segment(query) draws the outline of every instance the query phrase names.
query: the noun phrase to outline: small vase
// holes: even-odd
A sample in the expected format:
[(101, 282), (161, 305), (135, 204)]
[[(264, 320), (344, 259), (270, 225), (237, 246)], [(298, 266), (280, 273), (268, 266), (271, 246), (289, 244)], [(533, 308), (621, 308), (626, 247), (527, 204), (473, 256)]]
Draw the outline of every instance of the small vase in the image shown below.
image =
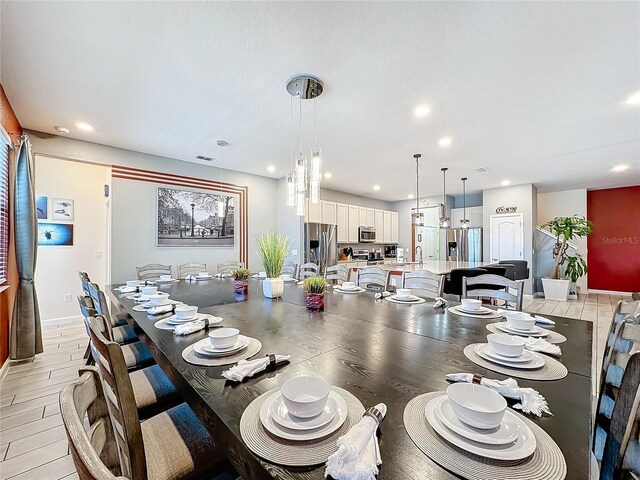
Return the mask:
[(324, 293), (314, 293), (308, 292), (306, 296), (306, 305), (309, 310), (324, 310)]
[(263, 293), (265, 297), (270, 298), (274, 298), (281, 297), (284, 291), (284, 281), (280, 278), (266, 278), (263, 282)]
[(248, 279), (236, 279), (233, 284), (234, 286), (234, 293), (240, 293), (247, 294), (248, 292)]

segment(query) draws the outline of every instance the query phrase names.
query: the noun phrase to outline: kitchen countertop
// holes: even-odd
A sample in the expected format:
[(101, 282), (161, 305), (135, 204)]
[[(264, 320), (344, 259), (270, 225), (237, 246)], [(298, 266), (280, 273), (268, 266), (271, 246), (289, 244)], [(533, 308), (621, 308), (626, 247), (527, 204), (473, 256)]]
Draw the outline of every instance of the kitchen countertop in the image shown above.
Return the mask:
[(474, 262), (452, 261), (445, 261), (425, 260), (422, 265), (416, 263), (412, 263), (379, 265), (383, 270), (387, 270), (401, 272), (410, 272), (426, 270), (438, 274), (448, 274), (451, 270), (461, 268), (474, 268), (489, 264), (486, 262)]

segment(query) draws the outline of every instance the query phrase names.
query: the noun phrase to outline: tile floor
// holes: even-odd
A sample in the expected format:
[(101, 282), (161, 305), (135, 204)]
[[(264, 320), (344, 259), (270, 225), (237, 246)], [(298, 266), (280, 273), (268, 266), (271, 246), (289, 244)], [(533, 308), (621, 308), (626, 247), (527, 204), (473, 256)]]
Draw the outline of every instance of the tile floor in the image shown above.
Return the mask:
[[(37, 480), (78, 479), (70, 454), (59, 410), (58, 395), (62, 387), (77, 378), (77, 369), (84, 364), (83, 356), (87, 343), (87, 337), (82, 321), (77, 321), (43, 326), (44, 353), (29, 362), (11, 364), (4, 379), (0, 384), (0, 480)], [(525, 311), (565, 316), (594, 322), (594, 375), (600, 371), (595, 367), (604, 350), (604, 342), (615, 306), (620, 299), (630, 300), (630, 298), (601, 294), (580, 295), (579, 300), (567, 302), (557, 302), (540, 299), (525, 300), (524, 307)]]

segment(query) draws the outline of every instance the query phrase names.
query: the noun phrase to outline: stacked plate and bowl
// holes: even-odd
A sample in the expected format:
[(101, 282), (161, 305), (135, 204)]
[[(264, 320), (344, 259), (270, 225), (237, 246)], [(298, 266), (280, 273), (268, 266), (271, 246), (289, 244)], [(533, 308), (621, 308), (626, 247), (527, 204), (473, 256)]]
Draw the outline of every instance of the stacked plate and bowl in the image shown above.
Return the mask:
[(366, 291), (363, 287), (357, 286), (355, 282), (347, 281), (349, 282), (344, 282), (340, 285), (333, 286), (335, 290), (341, 293), (348, 293), (346, 294), (355, 293), (360, 293)]
[(537, 318), (525, 312), (509, 312), (505, 314), (506, 321), (495, 323), (496, 327), (503, 332), (513, 335), (528, 337), (547, 337), (550, 331), (535, 325)]
[(481, 343), (474, 346), (474, 352), (483, 359), (496, 364), (513, 368), (532, 370), (542, 368), (545, 364), (544, 357), (538, 353), (524, 349), (526, 343), (524, 338), (503, 333), (495, 333), (487, 335), (487, 343)]
[(230, 356), (242, 351), (248, 347), (251, 341), (250, 338), (240, 334), (240, 330), (232, 327), (223, 327), (210, 332), (208, 337), (194, 344), (193, 348), (196, 353), (200, 355), (213, 358)]
[(396, 289), (396, 293), (388, 297), (389, 298), (399, 302), (414, 303), (421, 302), (421, 298), (412, 294), (411, 289)]

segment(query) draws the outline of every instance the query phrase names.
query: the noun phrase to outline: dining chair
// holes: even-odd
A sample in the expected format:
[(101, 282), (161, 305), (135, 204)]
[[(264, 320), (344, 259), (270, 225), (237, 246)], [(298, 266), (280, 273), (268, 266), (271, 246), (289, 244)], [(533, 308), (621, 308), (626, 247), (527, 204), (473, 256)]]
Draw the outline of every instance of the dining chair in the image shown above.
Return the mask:
[(86, 272), (78, 271), (78, 274), (80, 279), (82, 290), (83, 291), (85, 295), (89, 295), (88, 284), (90, 281), (89, 275)]
[(498, 262), (499, 265), (506, 264), (513, 265), (515, 268), (515, 276), (514, 280), (525, 280), (529, 278), (530, 274), (530, 270), (528, 266), (528, 262), (525, 260), (502, 260)]
[(110, 333), (110, 337), (116, 342), (122, 344), (134, 342), (138, 340), (137, 335), (124, 318), (112, 316), (109, 311), (108, 302), (104, 293), (95, 282), (89, 282), (89, 295), (93, 302), (93, 307), (97, 313), (108, 319), (108, 325)]
[(154, 264), (147, 264), (147, 265), (136, 267), (137, 277), (140, 280), (156, 280), (162, 275), (171, 275), (172, 265)]
[(501, 276), (506, 277), (507, 268), (501, 265), (483, 265), (483, 267), (482, 267), (488, 274), (497, 275)]
[(142, 380), (131, 378), (138, 372), (128, 373), (124, 361), (120, 345), (105, 338), (100, 331), (97, 317), (89, 318), (92, 343), (96, 351), (97, 365), (105, 400), (115, 436), (115, 446), (119, 456), (121, 475), (131, 480), (194, 478), (210, 478), (228, 466), (224, 461), (224, 456), (207, 431), (186, 403), (181, 403), (155, 415), (149, 417), (144, 422), (140, 422), (136, 383)]
[(226, 261), (228, 262), (221, 263), (217, 265), (217, 273), (222, 274), (232, 274), (236, 270), (244, 267), (244, 262), (236, 261)]
[[(462, 293), (461, 298), (485, 298), (502, 300), (508, 303), (513, 303), (515, 310), (522, 311), (524, 282), (510, 280), (502, 276), (489, 274), (485, 274), (473, 277), (462, 277)], [(470, 286), (475, 286), (475, 289), (469, 289)], [(515, 294), (510, 292), (515, 290)]]
[(358, 268), (356, 275), (356, 285), (365, 288), (371, 287), (375, 289), (380, 289), (387, 290), (389, 281), (389, 272), (377, 267), (367, 267), (363, 268)]
[(465, 277), (472, 277), (488, 273), (482, 268), (463, 268), (459, 269), (452, 269), (445, 281), (443, 293), (459, 296), (462, 294), (462, 279)]
[(303, 264), (299, 266), (298, 273), (299, 279), (302, 280), (309, 277), (314, 277), (318, 276), (319, 271), (319, 267), (317, 264), (310, 262)]
[(407, 272), (403, 272), (401, 282), (402, 288), (411, 289), (414, 294), (425, 296), (430, 298), (441, 297), (443, 293), (444, 283), (444, 276), (430, 272), (431, 271), (421, 270), (423, 271)]
[(516, 278), (516, 269), (515, 265), (511, 264), (504, 263), (500, 263), (499, 266), (505, 268), (505, 272), (504, 276), (509, 279), (512, 280), (518, 280), (518, 278)]
[(178, 266), (178, 278), (182, 279), (189, 275), (193, 275), (197, 276), (201, 272), (207, 272), (207, 265), (203, 263), (193, 262), (188, 263), (184, 264)]
[[(617, 325), (626, 319), (628, 321), (632, 319), (629, 316), (636, 318), (640, 318), (640, 301), (624, 301), (620, 300), (617, 304), (613, 314), (606, 339), (604, 353), (602, 359), (600, 379), (604, 378), (608, 369), (608, 363), (610, 360), (611, 356), (610, 352), (612, 348), (632, 348), (628, 340), (616, 339), (615, 334)], [(623, 342), (625, 345), (616, 345), (616, 342)]]
[(350, 269), (346, 265), (342, 264), (336, 264), (336, 265), (325, 268), (325, 278), (326, 280), (336, 284), (341, 284), (349, 279)]
[(281, 270), (281, 275), (289, 275), (293, 278), (297, 278), (297, 276), (298, 264), (290, 260), (285, 260), (285, 261)]

